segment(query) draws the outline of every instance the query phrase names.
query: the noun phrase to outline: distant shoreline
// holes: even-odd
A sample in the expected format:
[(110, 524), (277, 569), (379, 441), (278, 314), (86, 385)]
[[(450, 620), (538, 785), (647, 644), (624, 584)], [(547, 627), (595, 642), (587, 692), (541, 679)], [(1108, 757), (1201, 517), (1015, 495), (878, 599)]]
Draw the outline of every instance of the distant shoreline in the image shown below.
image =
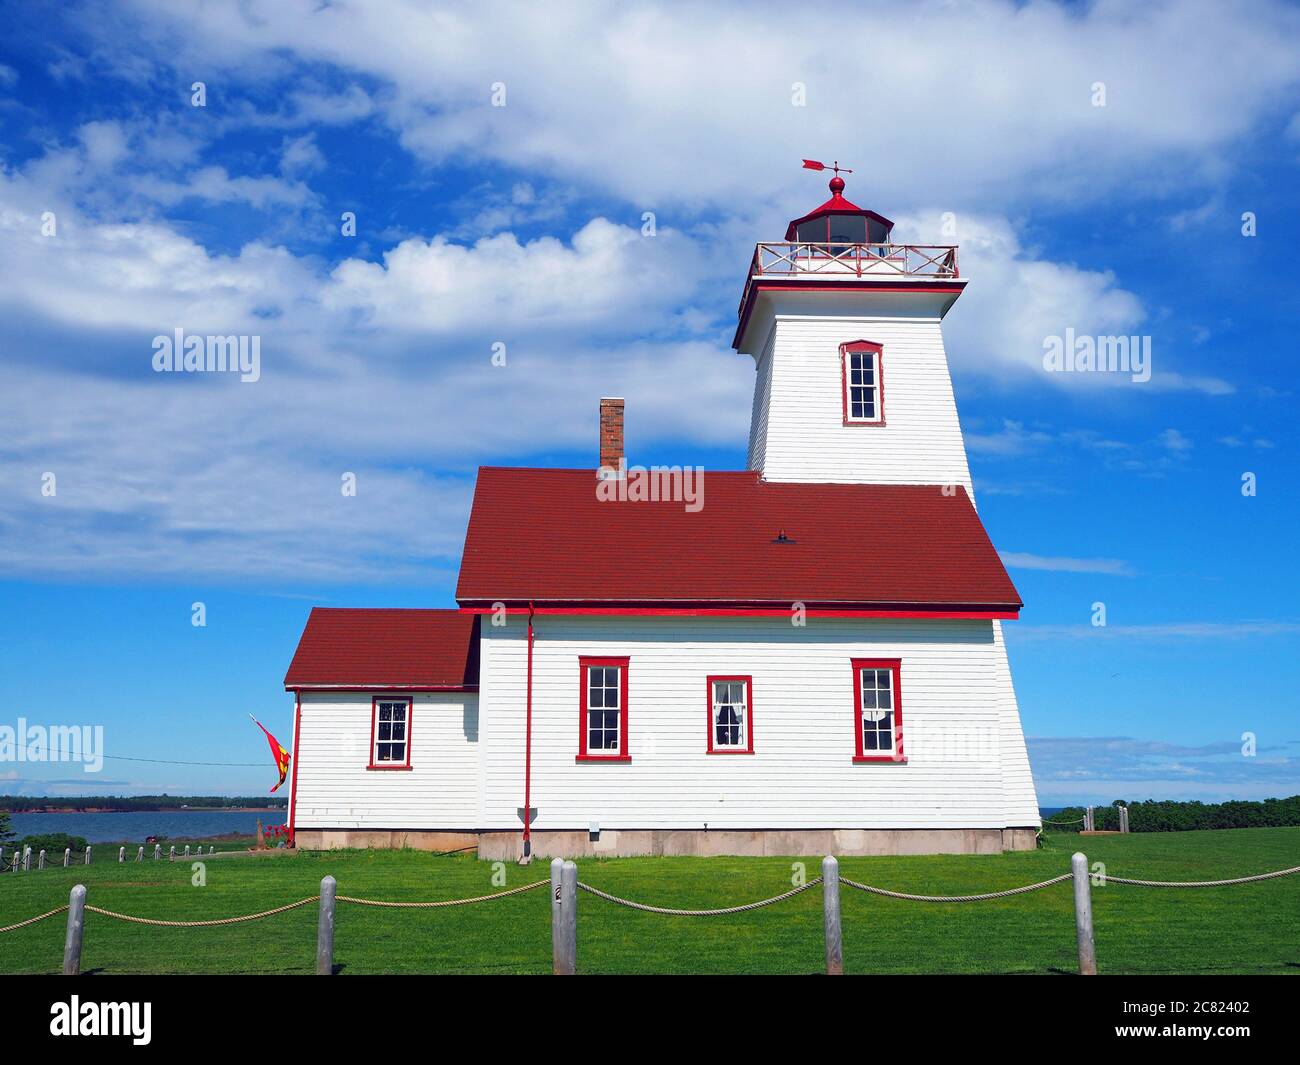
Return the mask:
[(207, 813), (216, 812), (239, 813), (286, 813), (287, 809), (283, 807), (226, 807), (187, 806), (183, 807), (137, 807), (127, 808), (105, 807), (48, 807), (24, 809), (20, 810), (9, 808), (3, 812), (22, 815), (51, 814), (92, 814), (115, 813)]

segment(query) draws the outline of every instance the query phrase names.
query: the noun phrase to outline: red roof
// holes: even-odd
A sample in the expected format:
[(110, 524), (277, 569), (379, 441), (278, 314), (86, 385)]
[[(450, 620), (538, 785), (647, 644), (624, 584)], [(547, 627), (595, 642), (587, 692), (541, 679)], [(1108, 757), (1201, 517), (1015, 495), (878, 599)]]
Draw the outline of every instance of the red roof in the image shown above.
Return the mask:
[[(786, 613), (794, 601), (819, 609), (889, 613), (971, 612), (977, 616), (1015, 616), (1022, 602), (963, 488), (947, 496), (939, 486), (777, 483), (763, 481), (756, 471), (703, 473), (703, 506), (692, 514), (682, 502), (601, 501), (597, 495), (595, 470), (480, 467), (456, 593), (462, 607), (484, 609), (499, 601), (514, 606), (606, 608), (743, 609), (772, 608)], [(789, 542), (775, 542), (783, 530)]]
[(820, 216), (834, 214), (854, 214), (873, 219), (882, 224), (887, 231), (893, 228), (893, 222), (876, 212), (858, 207), (842, 195), (845, 182), (837, 177), (830, 182), (831, 198), (807, 214), (790, 222), (785, 237), (787, 241), (795, 241), (797, 228), (800, 224)]
[(299, 688), (457, 690), (476, 690), (479, 681), (478, 618), (452, 610), (412, 609), (346, 609), (317, 607), (312, 610), (285, 679), (285, 689)]

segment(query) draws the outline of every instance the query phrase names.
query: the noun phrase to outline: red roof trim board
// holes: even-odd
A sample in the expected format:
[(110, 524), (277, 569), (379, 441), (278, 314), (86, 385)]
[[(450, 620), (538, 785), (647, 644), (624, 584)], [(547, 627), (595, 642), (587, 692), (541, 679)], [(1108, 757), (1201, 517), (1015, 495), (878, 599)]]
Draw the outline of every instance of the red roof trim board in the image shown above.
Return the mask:
[[(710, 617), (789, 617), (793, 612), (794, 603), (777, 606), (770, 604), (716, 606), (673, 602), (656, 604), (642, 603), (613, 605), (571, 604), (558, 603), (538, 606), (532, 612), (537, 615), (576, 616), (687, 616)], [(842, 608), (804, 603), (806, 617), (878, 618), (906, 619), (911, 618), (989, 620), (1016, 620), (1019, 616), (1019, 607), (982, 606), (965, 609), (905, 607), (873, 609), (859, 608)], [(462, 613), (477, 615), (496, 613), (500, 607), (495, 604), (462, 605)], [(525, 604), (503, 604), (506, 615), (527, 615), (530, 609)], [(462, 690), (477, 690), (476, 686)]]

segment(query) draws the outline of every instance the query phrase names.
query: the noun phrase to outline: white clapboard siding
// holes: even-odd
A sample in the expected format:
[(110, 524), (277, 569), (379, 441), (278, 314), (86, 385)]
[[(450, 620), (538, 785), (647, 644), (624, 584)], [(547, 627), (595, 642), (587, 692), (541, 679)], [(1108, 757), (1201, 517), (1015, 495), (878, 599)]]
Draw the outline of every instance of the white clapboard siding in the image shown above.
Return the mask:
[(479, 720), (478, 695), (473, 693), (414, 693), (411, 721), (411, 770), (368, 770), (371, 729), (371, 693), (302, 693), (295, 820), (296, 828), (439, 829), (476, 829), (481, 803), (478, 750)]
[[(750, 465), (774, 481), (867, 483), (876, 484), (962, 484), (970, 491), (970, 477), (938, 318), (802, 316), (777, 315), (771, 341), (757, 361), (755, 417), (751, 432)], [(843, 425), (843, 386), (839, 344), (863, 338), (883, 345), (884, 426)]]
[[(1039, 825), (1001, 633), (988, 621), (810, 619), (806, 628), (795, 628), (787, 619), (558, 617), (538, 617), (534, 653), (532, 801), (538, 830), (587, 828), (741, 828), (996, 828)], [(484, 784), (484, 828), (521, 828), (526, 652), (523, 623), (513, 618), (506, 627), (483, 626), (480, 753)], [(629, 764), (574, 763), (578, 747), (580, 655), (629, 656)], [(851, 657), (900, 658), (906, 764), (853, 764), (855, 715)], [(754, 755), (707, 754), (708, 700), (706, 677), (711, 674), (752, 674)]]

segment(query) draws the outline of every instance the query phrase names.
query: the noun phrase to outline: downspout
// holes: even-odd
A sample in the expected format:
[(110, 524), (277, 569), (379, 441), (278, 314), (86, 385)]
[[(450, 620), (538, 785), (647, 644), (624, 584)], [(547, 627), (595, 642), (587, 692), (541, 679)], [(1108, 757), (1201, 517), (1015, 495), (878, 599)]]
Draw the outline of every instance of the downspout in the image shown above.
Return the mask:
[(525, 864), (531, 861), (531, 745), (534, 625), (534, 605), (530, 600), (527, 633), (526, 709), (525, 744), (525, 777), (523, 845), (523, 852), (521, 862)]
[(295, 713), (293, 742), (291, 787), (289, 799), (289, 808), (288, 831), (289, 836), (288, 847), (296, 847), (295, 829), (296, 815), (296, 794), (298, 774), (298, 760), (300, 744), (301, 718), (301, 689), (294, 689), (295, 699)]

